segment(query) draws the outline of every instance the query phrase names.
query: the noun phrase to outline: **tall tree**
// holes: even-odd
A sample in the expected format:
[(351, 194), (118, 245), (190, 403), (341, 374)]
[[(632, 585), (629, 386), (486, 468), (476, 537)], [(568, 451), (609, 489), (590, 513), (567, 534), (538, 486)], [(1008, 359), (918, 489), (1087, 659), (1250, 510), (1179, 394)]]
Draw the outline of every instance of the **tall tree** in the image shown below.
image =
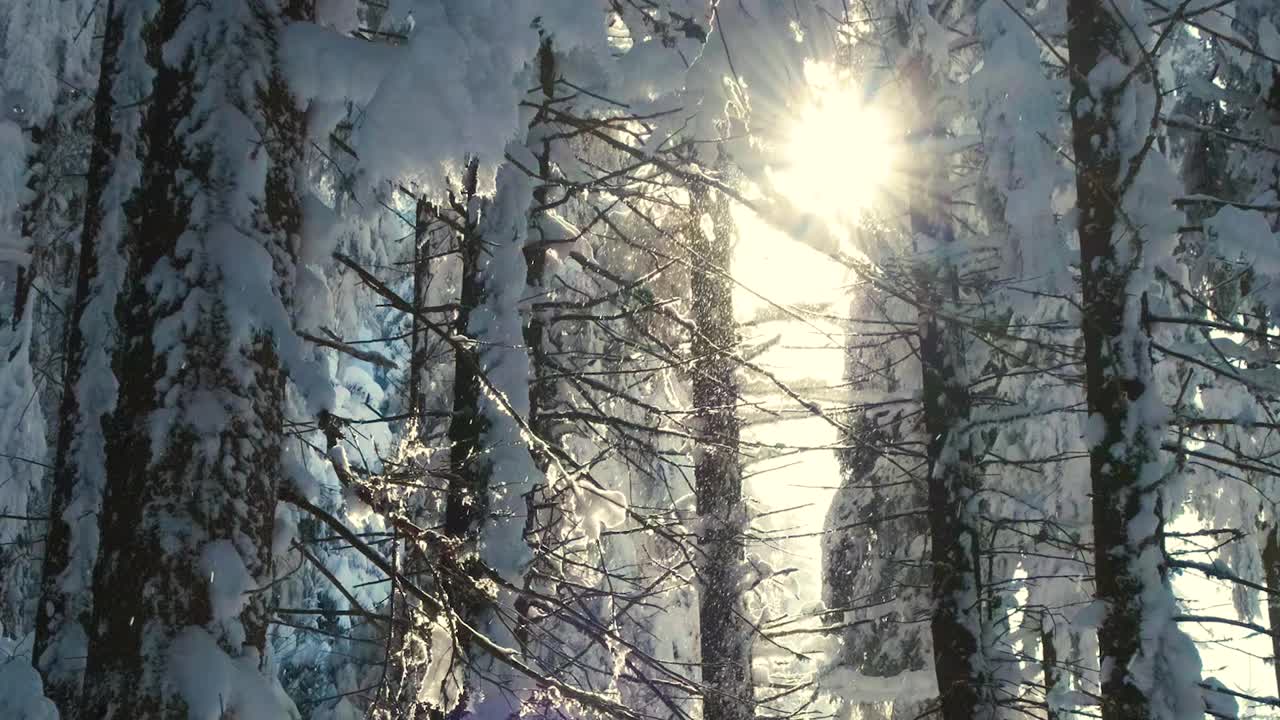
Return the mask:
[(137, 167), (138, 185), (123, 196), (122, 248), (128, 260), (123, 291), (115, 307), (120, 340), (111, 360), (120, 382), (117, 405), (105, 424), (107, 480), (101, 517), (102, 551), (94, 576), (94, 606), (83, 705), (87, 715), (174, 719), (196, 714), (286, 713), (260, 671), (266, 662), (267, 596), (259, 590), (270, 583), (274, 516), (281, 465), (284, 377), (281, 350), (292, 347), (289, 307), (301, 218), (295, 185), (304, 129), (303, 117), (278, 67), (277, 44), (285, 13), (306, 14), (309, 6), (253, 2), (212, 5), (173, 0), (158, 3), (121, 1), (112, 10), (142, 34), (120, 38), (119, 74), (147, 90), (136, 138), (114, 161), (115, 167)]
[(134, 48), (126, 40), (141, 29), (140, 16), (115, 0), (105, 4), (99, 78), (94, 103), (94, 116), (83, 222), (80, 233), (79, 260), (73, 300), (67, 313), (61, 400), (50, 482), (49, 518), (33, 652), (46, 680), (47, 692), (64, 713), (71, 711), (78, 699), (92, 612), (91, 576), (97, 558), (100, 535), (98, 516), (104, 484), (105, 452), (102, 419), (114, 407), (116, 386), (110, 360), (115, 338), (113, 310), (120, 289), (122, 266), (119, 251), (123, 221), (120, 203), (138, 184), (135, 166), (119, 159), (134, 154), (142, 109), (132, 103), (148, 94), (143, 80), (135, 74), (121, 74), (123, 47)]
[(1160, 448), (1162, 428), (1146, 310), (1151, 258), (1177, 227), (1159, 191), (1168, 188), (1169, 172), (1153, 148), (1156, 129), (1150, 118), (1160, 116), (1158, 68), (1136, 27), (1147, 27), (1137, 3), (1070, 0), (1067, 7), (1072, 150), (1075, 164), (1080, 255), (1082, 325), (1092, 493), (1096, 595), (1104, 613), (1097, 631), (1101, 662), (1101, 704), (1103, 720), (1198, 717), (1203, 713), (1198, 694), (1199, 662), (1196, 652), (1174, 623), (1176, 608), (1164, 569)]
[(738, 409), (737, 354), (738, 338), (733, 309), (733, 282), (729, 274), (732, 254), (733, 226), (727, 198), (702, 186), (692, 186), (688, 236), (692, 332), (692, 402), (698, 421), (698, 448), (694, 467), (696, 507), (703, 528), (700, 534), (700, 627), (703, 716), (709, 720), (744, 720), (754, 715), (751, 657), (752, 629), (745, 619), (742, 595), (743, 538), (746, 508), (743, 498)]

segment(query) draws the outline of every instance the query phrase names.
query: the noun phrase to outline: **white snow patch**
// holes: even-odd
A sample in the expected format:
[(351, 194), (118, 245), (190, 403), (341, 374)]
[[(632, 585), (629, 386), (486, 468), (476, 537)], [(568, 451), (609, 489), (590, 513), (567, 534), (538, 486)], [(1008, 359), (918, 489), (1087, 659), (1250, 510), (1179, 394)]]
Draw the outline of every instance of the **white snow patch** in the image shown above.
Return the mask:
[(170, 645), (168, 670), (181, 696), (188, 705), (188, 720), (218, 720), (232, 716), (239, 720), (281, 720), (300, 717), (297, 710), (276, 684), (260, 673), (257, 667), (258, 658), (254, 652), (239, 658), (229, 657), (208, 633), (199, 627), (190, 626), (180, 631)]
[(10, 656), (5, 659), (0, 659), (0, 718), (7, 720), (58, 720), (59, 715), (53, 703), (44, 696), (40, 675), (30, 664), (25, 656), (13, 655), (6, 651), (7, 641), (0, 641), (0, 656)]
[(231, 541), (223, 539), (205, 544), (201, 551), (199, 566), (203, 577), (207, 578), (212, 616), (214, 622), (237, 618), (247, 603), (249, 597), (247, 593), (255, 587), (253, 579), (247, 569), (239, 552)]

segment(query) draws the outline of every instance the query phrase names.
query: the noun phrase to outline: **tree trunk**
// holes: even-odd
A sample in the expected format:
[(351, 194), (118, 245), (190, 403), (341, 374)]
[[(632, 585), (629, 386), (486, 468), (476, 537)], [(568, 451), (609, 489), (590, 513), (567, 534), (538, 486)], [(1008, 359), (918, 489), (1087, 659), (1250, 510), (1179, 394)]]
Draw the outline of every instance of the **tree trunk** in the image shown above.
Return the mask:
[[(527, 285), (534, 293), (546, 293), (545, 274), (548, 244), (543, 222), (552, 184), (552, 140), (544, 137), (531, 146), (538, 161), (538, 182), (533, 191), (534, 210), (530, 215), (530, 237), (524, 249)], [(545, 335), (546, 323), (545, 311), (533, 309), (529, 314), (524, 333), (531, 360), (530, 401), (529, 422), (536, 435), (545, 440), (551, 440), (548, 424), (542, 415), (555, 398), (555, 384), (544, 377), (549, 371), (546, 361)], [(556, 61), (551, 39), (547, 37), (542, 41), (537, 57), (542, 104), (529, 130), (545, 136), (551, 131), (544, 126), (550, 121), (545, 112), (554, 98), (556, 71)], [(540, 457), (542, 453), (536, 451), (534, 455), (544, 473), (550, 458)], [(535, 302), (545, 300), (541, 295), (535, 295)]]
[(93, 141), (89, 167), (74, 300), (67, 312), (61, 399), (50, 484), (49, 517), (32, 655), (44, 676), (45, 690), (64, 718), (74, 718), (80, 691), (92, 607), (91, 576), (98, 544), (97, 512), (101, 501), (103, 448), (102, 417), (115, 400), (108, 376), (111, 331), (110, 312), (116, 289), (118, 228), (114, 197), (107, 197), (122, 139), (120, 128), (141, 111), (116, 112), (120, 45), (126, 31), (118, 0), (110, 0), (105, 7), (99, 81), (94, 102)]
[[(927, 437), (928, 475), (928, 510), (930, 533), (933, 609), (931, 625), (936, 672), (943, 720), (970, 720), (991, 707), (979, 707), (988, 690), (985, 669), (980, 662), (981, 645), (980, 568), (975, 509), (976, 479), (973, 474), (973, 455), (969, 440), (957, 428), (968, 420), (970, 402), (963, 374), (955, 365), (963, 355), (955, 346), (962, 331), (932, 315), (921, 322), (920, 354), (923, 379), (924, 426)], [(931, 308), (942, 299), (935, 296), (929, 300)]]
[[(949, 158), (938, 154), (925, 153), (920, 187), (915, 190), (909, 213), (914, 252), (919, 253), (917, 270), (913, 274), (918, 320), (924, 432), (926, 440), (931, 586), (933, 604), (931, 631), (941, 713), (944, 720), (970, 720), (994, 716), (990, 680), (982, 646), (981, 569), (977, 505), (977, 477), (971, 436), (962, 428), (968, 424), (972, 405), (966, 362), (966, 330), (962, 321), (947, 316), (959, 313), (960, 281), (953, 261), (930, 257), (934, 248), (955, 243), (943, 200)], [(943, 146), (947, 130), (934, 115), (938, 93), (936, 72), (926, 54), (916, 51), (906, 69), (907, 79), (922, 116), (913, 131), (914, 142)]]
[[(461, 285), (459, 303), (453, 326), (454, 336), (465, 339), (463, 344), (455, 349), (452, 414), (447, 432), (450, 449), (450, 472), (446, 495), (444, 533), (458, 542), (458, 552), (473, 558), (488, 511), (490, 466), (484, 456), (483, 439), (488, 423), (481, 413), (482, 388), (479, 344), (470, 327), (472, 315), (484, 302), (485, 288), (480, 266), (485, 247), (478, 226), (479, 199), (476, 193), (478, 161), (473, 157), (467, 165), (463, 181), (462, 202), (454, 204), (454, 210), (462, 220), (464, 229), (459, 238), (461, 265)], [(458, 615), (474, 628), (485, 607), (484, 600), (473, 596), (464, 579), (444, 577), (442, 581)], [(471, 643), (467, 634), (459, 632), (454, 635), (454, 656), (448, 661), (456, 662), (469, 656)], [(435, 710), (434, 717), (443, 717), (453, 711), (454, 707), (442, 707)], [(465, 702), (465, 697), (451, 699), (460, 704)], [(464, 696), (471, 687), (464, 682)]]
[[(696, 510), (703, 525), (699, 540), (704, 553), (699, 571), (702, 587), (699, 616), (702, 660), (703, 712), (704, 720), (744, 720), (754, 715), (750, 665), (751, 629), (743, 616), (740, 566), (744, 559), (743, 526), (745, 519), (739, 449), (740, 425), (736, 410), (739, 396), (735, 358), (737, 334), (733, 310), (733, 284), (730, 278), (732, 223), (726, 198), (718, 196), (713, 202), (706, 187), (691, 188), (693, 216), (690, 225), (691, 266), (691, 307), (694, 332), (691, 345), (693, 401), (700, 434), (695, 462)], [(701, 222), (705, 213), (710, 213), (713, 235), (706, 234)]]
[[(425, 608), (412, 593), (405, 591), (401, 578), (392, 578), (389, 600), (391, 621), (387, 629), (385, 666), (381, 684), (368, 716), (388, 720), (414, 720), (430, 717), (437, 709), (418, 702), (419, 689), (426, 678), (428, 666), (432, 660), (430, 642), (430, 622), (435, 619), (436, 611)], [(427, 327), (421, 316), (414, 314), (410, 318), (410, 351), (405, 403), (409, 418), (404, 431), (406, 441), (417, 443), (427, 434), (427, 397), (423, 389), (427, 374)], [(420, 312), (428, 305), (428, 291), (430, 283), (431, 219), (436, 210), (423, 194), (416, 201), (413, 246), (412, 307)], [(397, 539), (394, 545), (401, 552), (391, 560), (406, 577), (413, 578), (425, 588), (432, 576), (431, 564), (415, 539)], [(410, 457), (410, 469), (424, 475), (429, 471), (416, 458)], [(331, 443), (337, 445), (339, 432), (336, 428)], [(418, 525), (429, 526), (420, 518), (412, 518)], [(424, 508), (423, 504), (415, 504), (419, 512)]]
[(1057, 646), (1048, 611), (1042, 611), (1038, 618), (1042, 653), (1041, 661), (1046, 707), (1046, 720), (1059, 720), (1060, 715), (1053, 706), (1051, 697), (1054, 693), (1059, 683), (1063, 681), (1061, 668), (1059, 667)]
[(1272, 665), (1276, 678), (1277, 693), (1280, 693), (1280, 595), (1277, 595), (1274, 589), (1280, 588), (1280, 526), (1273, 524), (1263, 531), (1265, 539), (1262, 551), (1262, 557), (1267, 587), (1273, 589), (1271, 592), (1266, 593), (1266, 598), (1273, 651)]
[(1183, 673), (1180, 663), (1168, 670), (1146, 670), (1140, 675), (1129, 671), (1135, 664), (1161, 663), (1159, 656), (1180, 635), (1168, 613), (1173, 604), (1163, 573), (1157, 468), (1160, 427), (1138, 404), (1145, 392), (1156, 392), (1142, 308), (1137, 305), (1141, 289), (1130, 288), (1130, 279), (1142, 263), (1142, 229), (1121, 226), (1125, 176), (1134, 177), (1142, 157), (1122, 163), (1122, 153), (1132, 152), (1144, 139), (1119, 123), (1127, 94), (1147, 91), (1128, 84), (1151, 82), (1137, 73), (1111, 72), (1095, 80), (1094, 68), (1115, 63), (1126, 70), (1135, 66), (1137, 50), (1129, 48), (1131, 28), (1124, 26), (1113, 6), (1101, 0), (1070, 0), (1067, 7), (1073, 150), (1076, 173), (1086, 400), (1095, 439), (1090, 448), (1096, 595), (1105, 609), (1098, 631), (1101, 674), (1101, 712), (1103, 720), (1141, 720), (1166, 714), (1152, 703), (1157, 691), (1165, 696), (1159, 706), (1170, 707), (1169, 693), (1198, 691), (1199, 674)]
[[(413, 307), (419, 310), (427, 306), (430, 281), (430, 221), (431, 207), (424, 194), (416, 202), (413, 262)], [(409, 413), (417, 424), (418, 432), (422, 430), (424, 419), (422, 415), (426, 405), (426, 399), (422, 389), (426, 368), (426, 344), (427, 332), (421, 318), (415, 314), (411, 318), (410, 354), (407, 395)]]
[[(218, 714), (234, 717), (243, 712), (238, 704), (264, 698), (268, 680), (243, 671), (264, 661), (268, 620), (265, 587), (272, 579), (272, 533), (281, 463), (284, 375), (275, 346), (287, 335), (293, 259), (301, 224), (296, 182), (306, 124), (276, 65), (276, 38), (281, 19), (245, 4), (205, 5), (168, 0), (125, 5), (125, 14), (143, 14), (145, 30), (122, 67), (144, 66), (151, 78), (135, 155), (116, 162), (140, 170), (140, 184), (124, 201), (123, 245), (128, 257), (124, 288), (115, 308), (119, 339), (112, 362), (120, 382), (117, 406), (106, 422), (106, 483), (101, 520), (101, 556), (94, 574), (94, 607), (83, 702), (83, 716), (152, 720)], [(231, 686), (211, 689), (205, 685), (209, 672), (223, 672)], [(260, 81), (246, 92), (245, 68), (257, 74)], [(242, 172), (247, 162), (263, 172)]]
[(448, 485), (444, 529), (450, 537), (470, 542), (477, 540), (486, 510), (487, 484), (481, 455), (481, 438), (485, 425), (479, 409), (481, 395), (479, 353), (475, 338), (471, 338), (469, 325), (472, 313), (483, 302), (484, 288), (479, 269), (484, 246), (477, 228), (478, 219), (475, 215), (477, 160), (473, 159), (468, 164), (463, 186), (463, 202), (454, 209), (464, 218), (464, 231), (459, 239), (461, 262), (461, 287), (458, 311), (454, 323), (454, 335), (471, 340), (456, 351), (453, 390), (453, 410), (448, 431), (450, 446), (450, 479)]

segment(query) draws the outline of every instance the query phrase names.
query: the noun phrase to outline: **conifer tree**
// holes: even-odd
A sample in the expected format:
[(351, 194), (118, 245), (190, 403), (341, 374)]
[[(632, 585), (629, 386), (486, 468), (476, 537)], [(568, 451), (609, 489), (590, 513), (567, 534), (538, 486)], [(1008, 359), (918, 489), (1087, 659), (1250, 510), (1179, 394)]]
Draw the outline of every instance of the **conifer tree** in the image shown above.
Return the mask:
[[(304, 128), (300, 111), (277, 65), (277, 43), (285, 12), (272, 4), (251, 2), (210, 6), (172, 0), (156, 4), (121, 1), (113, 9), (118, 34), (131, 27), (143, 30), (138, 37), (121, 37), (116, 66), (123, 85), (148, 89), (137, 133), (111, 161), (114, 173), (135, 166), (138, 180), (124, 196), (120, 248), (127, 261), (115, 315), (120, 341), (111, 358), (119, 384), (118, 403), (104, 423), (106, 478), (83, 704), (84, 714), (176, 719), (193, 714), (265, 712), (276, 700), (267, 674), (267, 595), (261, 590), (271, 584), (273, 531), (281, 463), (285, 379), (282, 359), (293, 348), (289, 309), (301, 221), (296, 182)], [(310, 9), (300, 4), (286, 9), (299, 14)]]

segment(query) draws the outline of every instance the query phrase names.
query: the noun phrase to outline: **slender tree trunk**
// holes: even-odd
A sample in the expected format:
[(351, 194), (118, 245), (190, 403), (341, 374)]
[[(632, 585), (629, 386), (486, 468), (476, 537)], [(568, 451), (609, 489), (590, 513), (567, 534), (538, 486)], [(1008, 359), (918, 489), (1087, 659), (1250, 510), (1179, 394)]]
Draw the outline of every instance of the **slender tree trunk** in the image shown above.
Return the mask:
[[(1273, 589), (1280, 588), (1280, 526), (1273, 524), (1263, 530), (1264, 542), (1262, 549), (1262, 557), (1267, 587)], [(1277, 692), (1280, 693), (1280, 596), (1273, 592), (1266, 593), (1266, 598), (1273, 653), (1272, 664), (1276, 679)]]
[(1057, 646), (1052, 625), (1047, 610), (1039, 614), (1039, 629), (1042, 654), (1041, 661), (1044, 689), (1044, 696), (1046, 703), (1046, 720), (1059, 720), (1060, 715), (1053, 706), (1051, 697), (1054, 693), (1059, 683), (1063, 681), (1058, 659)]
[[(457, 541), (457, 552), (471, 559), (478, 545), (489, 505), (490, 466), (485, 456), (483, 440), (488, 423), (481, 413), (482, 388), (479, 344), (470, 327), (472, 315), (483, 305), (486, 290), (481, 270), (484, 242), (478, 227), (480, 202), (476, 192), (478, 161), (474, 158), (469, 161), (464, 175), (461, 202), (454, 202), (454, 211), (462, 220), (464, 229), (459, 238), (461, 265), (461, 285), (458, 309), (453, 328), (456, 337), (465, 338), (465, 344), (455, 350), (452, 412), (447, 433), (450, 445), (450, 473), (446, 495), (444, 533)], [(447, 593), (464, 621), (475, 627), (485, 608), (484, 601), (474, 596), (462, 578), (442, 578)], [(469, 656), (471, 643), (467, 635), (455, 632), (453, 656), (447, 661), (460, 662)], [(453, 707), (441, 707), (434, 712), (433, 717), (441, 718), (453, 711)], [(470, 686), (464, 680), (463, 695), (470, 691)], [(465, 703), (465, 697), (453, 698), (457, 703)]]
[[(543, 136), (536, 140), (532, 149), (538, 162), (538, 182), (533, 191), (534, 210), (530, 218), (530, 236), (524, 250), (526, 263), (527, 285), (535, 292), (546, 292), (545, 275), (548, 244), (543, 221), (551, 191), (552, 175), (552, 140), (545, 136), (550, 133), (546, 111), (554, 98), (557, 66), (551, 40), (548, 36), (542, 41), (537, 57), (542, 104), (529, 131)], [(535, 309), (530, 312), (524, 333), (531, 360), (530, 403), (529, 422), (535, 433), (545, 440), (551, 440), (548, 424), (542, 415), (555, 398), (555, 383), (545, 378), (549, 371), (544, 344), (546, 331), (546, 312)], [(545, 473), (550, 458), (541, 457), (542, 453), (535, 452), (535, 458)]]
[[(514, 642), (510, 628), (490, 608), (493, 602), (472, 582), (493, 572), (512, 584), (520, 584), (531, 560), (524, 537), (526, 498), (538, 481), (539, 472), (530, 455), (528, 444), (528, 357), (524, 348), (519, 306), (525, 287), (523, 255), (533, 184), (514, 163), (498, 167), (494, 197), (483, 201), (474, 196), (477, 165), (473, 160), (467, 172), (465, 204), (455, 204), (455, 210), (466, 219), (461, 241), (462, 279), (460, 306), (454, 334), (465, 339), (455, 356), (454, 408), (450, 423), (451, 471), (445, 509), (445, 533), (456, 540), (452, 549), (469, 578), (446, 578), (451, 601), (464, 621), (502, 642)], [(476, 670), (468, 675), (464, 693), (485, 695), (476, 702), (494, 705), (477, 713), (496, 712), (509, 696), (487, 687), (496, 682), (515, 683), (509, 690), (520, 697), (522, 679), (510, 675), (509, 668), (493, 667), (491, 658), (473, 657), (466, 635), (455, 639), (456, 651)]]
[[(526, 297), (532, 298), (533, 304), (526, 316), (522, 334), (530, 357), (529, 390), (529, 427), (537, 438), (549, 444), (559, 442), (553, 435), (555, 423), (544, 417), (556, 400), (555, 381), (546, 377), (551, 370), (547, 361), (546, 333), (548, 312), (536, 305), (549, 300), (546, 274), (548, 242), (555, 240), (546, 233), (550, 226), (548, 206), (553, 180), (551, 121), (547, 114), (555, 95), (557, 64), (551, 37), (543, 36), (536, 58), (540, 106), (529, 125), (526, 146), (537, 160), (536, 179), (528, 221), (528, 235), (523, 251), (526, 270)], [(556, 495), (559, 489), (543, 483), (527, 496), (526, 539), (534, 552), (539, 571), (526, 575), (525, 584), (527, 590), (539, 589), (555, 594), (554, 582), (546, 582), (560, 574), (548, 556), (557, 549), (563, 549), (555, 539), (564, 521), (562, 498)], [(527, 597), (521, 596), (514, 601), (519, 617), (516, 633), (517, 640), (523, 647), (529, 641), (535, 614)], [(533, 448), (532, 457), (544, 476), (553, 461), (545, 449)], [(537, 96), (531, 92), (530, 103)]]
[[(430, 217), (432, 209), (424, 195), (416, 202), (413, 262), (413, 305), (417, 310), (426, 307), (428, 303), (427, 295), (431, 277), (430, 262)], [(426, 368), (426, 345), (427, 331), (420, 317), (414, 314), (411, 318), (410, 356), (407, 393), (408, 409), (421, 432), (424, 419), (422, 415), (426, 405), (426, 399), (422, 389)]]
[[(125, 201), (124, 247), (128, 257), (125, 287), (116, 306), (119, 341), (112, 363), (120, 382), (117, 406), (105, 424), (107, 485), (103, 500), (101, 556), (94, 575), (94, 608), (83, 703), (83, 716), (157, 720), (216, 712), (234, 718), (266, 691), (267, 680), (232, 672), (234, 688), (212, 700), (203, 682), (212, 668), (261, 664), (266, 653), (267, 593), (254, 592), (271, 582), (273, 525), (281, 463), (284, 376), (275, 346), (287, 328), (293, 259), (301, 224), (296, 182), (305, 122), (276, 65), (276, 37), (282, 18), (247, 4), (208, 5), (166, 0), (126, 7), (126, 13), (143, 13), (145, 31), (122, 66), (146, 66), (151, 80), (135, 157), (117, 160), (140, 168), (140, 185)], [(257, 71), (260, 81), (246, 93), (244, 68)], [(245, 163), (256, 164), (264, 173), (242, 173)], [(245, 689), (243, 683), (262, 683), (256, 692)]]
[[(924, 425), (928, 441), (928, 510), (930, 533), (933, 609), (931, 624), (936, 672), (944, 720), (968, 720), (978, 717), (987, 679), (979, 658), (981, 648), (980, 567), (974, 509), (976, 482), (973, 472), (973, 455), (967, 438), (956, 428), (968, 420), (970, 402), (962, 370), (956, 368), (962, 354), (950, 345), (958, 343), (960, 330), (932, 315), (922, 322), (920, 353), (923, 376)], [(935, 296), (929, 300), (931, 308), (942, 300)]]
[[(389, 602), (392, 621), (387, 628), (385, 665), (381, 686), (369, 714), (371, 718), (407, 720), (429, 717), (437, 709), (425, 706), (416, 699), (432, 657), (429, 637), (425, 636), (436, 613), (423, 607), (411, 593), (405, 592), (401, 579), (393, 577)], [(410, 316), (410, 352), (405, 402), (410, 419), (405, 427), (406, 440), (417, 443), (427, 430), (426, 415), (427, 398), (423, 389), (427, 374), (427, 328), (420, 315)], [(428, 290), (430, 285), (431, 221), (436, 210), (423, 194), (416, 202), (413, 244), (413, 266), (412, 307), (420, 311), (428, 305)], [(391, 560), (404, 575), (426, 586), (432, 576), (429, 560), (414, 540), (398, 541), (394, 544), (401, 552)], [(339, 432), (335, 429), (331, 444), (337, 444)], [(418, 466), (417, 472), (425, 473), (426, 469)], [(430, 524), (414, 518), (419, 525)]]
[[(115, 391), (101, 375), (93, 376), (85, 386), (81, 381), (91, 361), (97, 373), (105, 371), (110, 325), (105, 308), (114, 302), (114, 280), (100, 281), (100, 266), (105, 258), (109, 275), (115, 270), (117, 219), (107, 206), (116, 199), (106, 197), (121, 143), (120, 127), (124, 118), (115, 111), (120, 47), (125, 31), (119, 0), (110, 0), (105, 4), (99, 81), (94, 102), (93, 143), (90, 157), (74, 299), (67, 312), (61, 399), (50, 482), (49, 519), (32, 654), (44, 676), (46, 694), (57, 706), (63, 718), (74, 718), (80, 691), (92, 606), (90, 578), (98, 543), (97, 512), (102, 495), (102, 444), (101, 413), (109, 411)], [(92, 327), (92, 338), (86, 338), (86, 324)], [(95, 313), (88, 311), (95, 299)]]
[[(1114, 3), (1097, 0), (1068, 0), (1068, 74), (1071, 80), (1072, 143), (1076, 172), (1086, 399), (1095, 440), (1090, 449), (1096, 594), (1105, 609), (1098, 633), (1101, 674), (1101, 712), (1103, 720), (1141, 720), (1165, 715), (1172, 693), (1198, 691), (1198, 667), (1192, 675), (1178, 659), (1169, 670), (1130, 672), (1136, 664), (1162, 663), (1158, 656), (1182, 638), (1171, 617), (1173, 602), (1163, 571), (1157, 464), (1160, 427), (1139, 404), (1145, 393), (1155, 392), (1149, 341), (1143, 322), (1145, 296), (1129, 282), (1143, 261), (1143, 229), (1123, 226), (1120, 206), (1126, 192), (1125, 177), (1134, 177), (1142, 157), (1123, 162), (1144, 140), (1119, 119), (1131, 94), (1150, 90), (1130, 85), (1151, 82), (1141, 72), (1123, 73), (1141, 60), (1130, 45), (1132, 28), (1124, 26)], [(1093, 72), (1104, 66), (1115, 66), (1102, 77)], [(1163, 695), (1158, 706), (1152, 706), (1156, 693)], [(1186, 707), (1187, 715), (1197, 715), (1197, 708)]]
[[(753, 692), (750, 671), (751, 628), (743, 616), (740, 567), (744, 557), (743, 526), (745, 519), (739, 450), (740, 424), (737, 414), (739, 391), (736, 375), (737, 330), (733, 310), (733, 285), (730, 277), (732, 226), (727, 201), (720, 196), (713, 201), (707, 188), (691, 188), (693, 216), (690, 225), (691, 267), (691, 308), (694, 331), (691, 346), (694, 408), (699, 425), (698, 453), (695, 461), (696, 509), (703, 525), (700, 540), (703, 553), (701, 568), (700, 631), (704, 720), (744, 720), (754, 715)], [(701, 221), (707, 212), (712, 219), (712, 235), (705, 233)]]
[(479, 352), (469, 326), (473, 311), (481, 305), (484, 295), (484, 284), (479, 270), (484, 245), (477, 228), (476, 205), (476, 177), (478, 162), (474, 159), (468, 164), (463, 189), (463, 201), (455, 209), (464, 219), (464, 231), (459, 239), (461, 262), (461, 287), (458, 310), (454, 322), (454, 335), (472, 340), (465, 347), (456, 351), (453, 390), (453, 410), (448, 430), (450, 445), (450, 477), (447, 493), (444, 530), (450, 537), (469, 542), (477, 540), (486, 510), (487, 494), (487, 480), (481, 454), (481, 437), (486, 424), (479, 411), (481, 394)]
[[(1141, 608), (1139, 597), (1143, 579), (1134, 576), (1132, 566), (1136, 549), (1127, 535), (1128, 524), (1139, 511), (1138, 475), (1145, 459), (1131, 447), (1124, 457), (1111, 457), (1110, 445), (1124, 446), (1124, 424), (1131, 405), (1144, 391), (1150, 375), (1126, 378), (1115, 357), (1146, 355), (1141, 349), (1123, 347), (1127, 270), (1111, 243), (1117, 220), (1116, 198), (1111, 197), (1121, 173), (1121, 161), (1107, 106), (1084, 112), (1080, 104), (1099, 102), (1079, 79), (1073, 83), (1073, 145), (1076, 154), (1082, 284), (1087, 399), (1089, 411), (1105, 423), (1106, 437), (1091, 450), (1097, 596), (1107, 604), (1107, 614), (1098, 632), (1102, 667), (1102, 704), (1104, 720), (1151, 718), (1148, 700), (1128, 676), (1127, 668), (1140, 649)], [(1117, 23), (1097, 0), (1073, 0), (1068, 5), (1071, 22), (1068, 38), (1072, 73), (1086, 77), (1103, 57), (1105, 38), (1116, 44)], [(1093, 138), (1104, 139), (1108, 144), (1095, 147)]]
[[(968, 720), (991, 717), (994, 712), (982, 638), (980, 537), (976, 505), (977, 479), (972, 440), (963, 427), (968, 424), (972, 407), (966, 363), (966, 330), (961, 321), (947, 315), (959, 314), (960, 282), (957, 269), (950, 260), (929, 258), (931, 248), (955, 243), (943, 200), (948, 158), (924, 152), (926, 166), (921, 171), (921, 185), (914, 194), (909, 214), (914, 250), (922, 255), (914, 278), (919, 319), (919, 353), (922, 381), (923, 423), (926, 440), (931, 586), (934, 607), (931, 622), (935, 668), (943, 720)], [(941, 120), (934, 117), (938, 94), (936, 72), (925, 53), (915, 52), (905, 72), (922, 117), (913, 132), (914, 142), (941, 147), (947, 135)]]

